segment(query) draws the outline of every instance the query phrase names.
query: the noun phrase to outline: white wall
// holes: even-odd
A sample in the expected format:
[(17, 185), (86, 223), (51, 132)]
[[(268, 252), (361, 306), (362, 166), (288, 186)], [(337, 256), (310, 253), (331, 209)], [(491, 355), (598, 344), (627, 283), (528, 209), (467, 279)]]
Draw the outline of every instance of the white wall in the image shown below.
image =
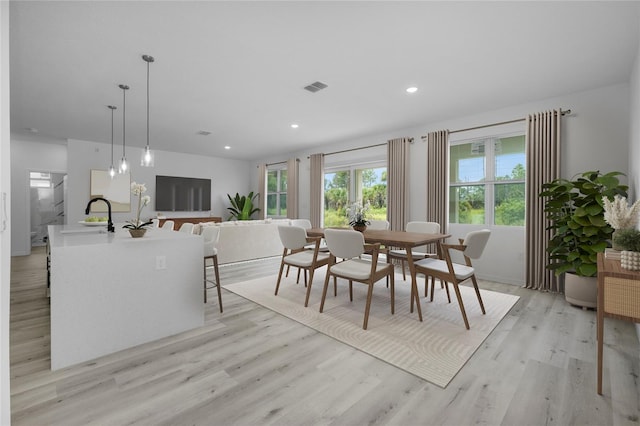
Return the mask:
[[(2, 201), (0, 197), (0, 425), (10, 425), (11, 421), (10, 414), (10, 390), (9, 329), (10, 274), (11, 216), (9, 218), (6, 230), (3, 224), (4, 216)], [(10, 163), (10, 78), (9, 73), (10, 69), (9, 62), (9, 2), (0, 1), (0, 195), (7, 194), (7, 209), (10, 209), (11, 202), (10, 197), (11, 192)]]
[[(110, 162), (110, 145), (88, 141), (68, 140), (65, 145), (41, 138), (26, 138), (14, 135), (12, 142), (12, 194), (14, 198), (12, 216), (16, 219), (13, 223), (12, 255), (25, 255), (30, 253), (30, 210), (28, 194), (28, 170), (48, 170), (56, 172), (66, 172), (68, 185), (66, 205), (67, 223), (72, 224), (84, 219), (86, 206), (89, 200), (91, 170), (107, 170)], [(162, 175), (207, 178), (212, 179), (212, 212), (162, 212), (167, 215), (177, 217), (221, 216), (226, 221), (229, 203), (226, 194), (247, 193), (251, 185), (251, 163), (244, 161), (234, 160), (161, 151), (155, 151), (155, 168), (144, 168), (139, 165), (141, 148), (128, 148), (127, 157), (131, 165), (131, 180), (140, 183), (145, 183), (152, 200), (151, 204), (144, 209), (142, 216), (149, 217), (157, 215), (154, 209), (155, 175)], [(134, 213), (113, 213), (114, 223), (124, 222), (133, 218)]]
[[(579, 172), (596, 169), (606, 172), (616, 170), (626, 174), (629, 170), (628, 150), (629, 130), (629, 84), (621, 84), (529, 103), (486, 113), (414, 127), (352, 140), (347, 140), (324, 146), (320, 149), (313, 149), (260, 160), (266, 162), (281, 161), (291, 157), (300, 158), (300, 217), (309, 217), (309, 153), (330, 152), (383, 143), (392, 138), (414, 137), (410, 152), (410, 183), (408, 188), (410, 195), (409, 220), (426, 220), (425, 168), (426, 146), (420, 137), (431, 131), (443, 129), (454, 130), (522, 118), (531, 113), (555, 108), (572, 109), (572, 115), (564, 117), (562, 136), (562, 164), (563, 176), (570, 177)], [(491, 227), (492, 234), (485, 256), (476, 263), (479, 277), (512, 284), (524, 284), (524, 228)], [(464, 139), (485, 134), (508, 133), (517, 129), (525, 130), (524, 122), (508, 126), (494, 127), (480, 131), (458, 133), (451, 135), (451, 140)], [(325, 157), (325, 165), (352, 158), (363, 158), (379, 152), (380, 148)], [(449, 232), (455, 237), (462, 237), (470, 228), (465, 225), (451, 225)], [(257, 172), (254, 167), (253, 182), (257, 182)], [(384, 159), (384, 147), (382, 153)]]

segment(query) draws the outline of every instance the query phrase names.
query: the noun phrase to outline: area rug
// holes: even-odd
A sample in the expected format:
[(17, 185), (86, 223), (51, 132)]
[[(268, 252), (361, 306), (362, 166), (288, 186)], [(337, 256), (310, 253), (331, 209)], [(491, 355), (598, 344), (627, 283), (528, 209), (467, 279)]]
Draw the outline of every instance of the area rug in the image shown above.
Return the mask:
[[(520, 297), (487, 290), (480, 290), (487, 314), (482, 316), (473, 287), (460, 286), (471, 329), (466, 330), (454, 293), (450, 287), (452, 303), (448, 303), (445, 290), (437, 287), (433, 303), (421, 296), (423, 322), (420, 322), (416, 312), (410, 313), (410, 283), (403, 281), (401, 275), (396, 276), (395, 315), (391, 315), (389, 292), (383, 280), (375, 284), (367, 331), (362, 329), (366, 298), (367, 286), (359, 283), (353, 283), (354, 301), (349, 302), (348, 281), (338, 279), (338, 295), (334, 297), (332, 283), (328, 292), (323, 314), (319, 312), (325, 268), (316, 271), (308, 308), (304, 308), (305, 290), (303, 279), (297, 284), (293, 268), (289, 277), (282, 280), (278, 296), (274, 295), (277, 275), (223, 286), (227, 290), (309, 327), (443, 388), (449, 383), (501, 320), (517, 302)], [(419, 279), (419, 289), (422, 294), (423, 280)]]

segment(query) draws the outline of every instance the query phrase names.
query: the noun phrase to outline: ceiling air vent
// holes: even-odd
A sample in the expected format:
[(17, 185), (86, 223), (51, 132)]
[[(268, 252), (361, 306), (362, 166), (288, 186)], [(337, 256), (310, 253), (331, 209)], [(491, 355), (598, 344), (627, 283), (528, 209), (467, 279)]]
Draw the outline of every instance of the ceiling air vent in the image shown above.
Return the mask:
[(319, 91), (328, 87), (329, 86), (319, 81), (315, 81), (317, 82), (312, 83), (305, 87), (303, 88), (311, 93), (315, 93)]
[(197, 135), (206, 136), (210, 135), (211, 133), (212, 132), (201, 130), (197, 132)]

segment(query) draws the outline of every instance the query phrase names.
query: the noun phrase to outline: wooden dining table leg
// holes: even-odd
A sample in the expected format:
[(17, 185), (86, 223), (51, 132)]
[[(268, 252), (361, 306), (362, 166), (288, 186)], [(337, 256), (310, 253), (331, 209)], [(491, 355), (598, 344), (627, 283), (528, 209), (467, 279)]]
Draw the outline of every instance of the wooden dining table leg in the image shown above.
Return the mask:
[(412, 251), (411, 247), (406, 247), (407, 255), (407, 260), (411, 276), (411, 297), (410, 312), (413, 312), (413, 304), (415, 299), (415, 301), (419, 319), (422, 322), (423, 321), (417, 286), (417, 281), (416, 272), (413, 261), (412, 256)]

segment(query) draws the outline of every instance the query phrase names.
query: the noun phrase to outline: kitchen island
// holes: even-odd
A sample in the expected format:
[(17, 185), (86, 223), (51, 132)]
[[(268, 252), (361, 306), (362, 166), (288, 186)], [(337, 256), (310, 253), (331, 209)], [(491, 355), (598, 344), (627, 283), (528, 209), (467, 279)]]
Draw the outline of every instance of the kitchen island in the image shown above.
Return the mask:
[(75, 225), (52, 225), (48, 226), (50, 251), (51, 303), (51, 369), (56, 370), (141, 344), (202, 326), (204, 322), (203, 285), (203, 243), (202, 236), (160, 229), (149, 229), (143, 238), (132, 238), (127, 230), (116, 224), (116, 233), (106, 233), (106, 228)]

